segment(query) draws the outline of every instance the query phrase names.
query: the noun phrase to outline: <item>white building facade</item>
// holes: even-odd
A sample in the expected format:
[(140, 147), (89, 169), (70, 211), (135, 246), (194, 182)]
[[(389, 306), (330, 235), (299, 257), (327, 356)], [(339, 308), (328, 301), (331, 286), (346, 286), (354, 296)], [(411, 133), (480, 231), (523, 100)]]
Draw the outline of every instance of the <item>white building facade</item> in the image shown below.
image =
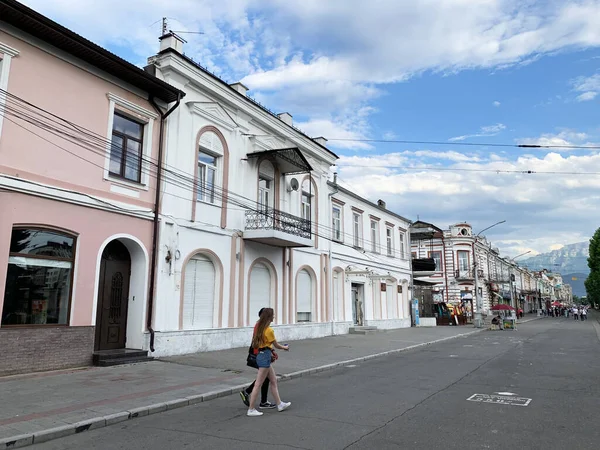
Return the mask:
[[(259, 308), (272, 307), (275, 311), (275, 323), (279, 340), (290, 340), (346, 333), (356, 321), (387, 328), (410, 326), (410, 320), (406, 320), (411, 272), (406, 250), (410, 221), (337, 187), (330, 179), (330, 169), (338, 157), (326, 147), (324, 138), (311, 139), (292, 126), (292, 116), (287, 113), (276, 115), (249, 98), (242, 83), (227, 84), (182, 54), (182, 41), (170, 33), (161, 39), (161, 52), (150, 60), (149, 71), (186, 93), (185, 102), (167, 119), (166, 152), (161, 200), (160, 241), (158, 247), (157, 279), (153, 327), (155, 356), (169, 355), (222, 349), (248, 345)], [(361, 211), (359, 246), (354, 248), (353, 211)], [(378, 247), (368, 247), (372, 235)], [(361, 302), (357, 312), (353, 299)], [(371, 231), (372, 222), (378, 223), (375, 231)]]

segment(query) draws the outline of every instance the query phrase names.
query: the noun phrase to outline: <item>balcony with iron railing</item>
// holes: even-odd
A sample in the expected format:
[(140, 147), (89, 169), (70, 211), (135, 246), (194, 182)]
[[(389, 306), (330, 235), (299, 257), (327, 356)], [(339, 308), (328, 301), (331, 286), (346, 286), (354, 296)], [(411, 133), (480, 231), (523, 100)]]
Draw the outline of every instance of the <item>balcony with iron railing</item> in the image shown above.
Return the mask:
[(474, 276), (474, 270), (472, 269), (456, 269), (454, 275), (456, 280), (459, 281), (473, 281), (475, 277)]
[(282, 211), (271, 208), (266, 208), (258, 210), (247, 210), (245, 213), (245, 224), (244, 239), (278, 247), (308, 247), (313, 246), (311, 226), (311, 221)]

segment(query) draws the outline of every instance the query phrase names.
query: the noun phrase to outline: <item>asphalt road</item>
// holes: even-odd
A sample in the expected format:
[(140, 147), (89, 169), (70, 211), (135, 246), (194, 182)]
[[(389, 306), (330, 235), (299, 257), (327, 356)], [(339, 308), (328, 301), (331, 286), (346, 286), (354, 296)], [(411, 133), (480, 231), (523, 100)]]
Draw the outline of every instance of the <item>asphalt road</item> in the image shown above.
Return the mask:
[[(521, 325), (518, 331), (485, 332), (336, 370), (291, 380), (280, 385), (283, 400), (292, 402), (290, 409), (281, 413), (272, 410), (257, 418), (247, 418), (239, 396), (232, 396), (127, 422), (34, 446), (34, 450), (97, 449), (263, 449), (267, 448), (326, 449), (503, 449), (507, 448), (540, 449), (600, 449), (600, 428), (597, 423), (600, 400), (600, 342), (591, 321), (583, 323), (567, 319), (546, 318)], [(467, 401), (474, 394), (498, 395), (531, 399), (527, 406)]]

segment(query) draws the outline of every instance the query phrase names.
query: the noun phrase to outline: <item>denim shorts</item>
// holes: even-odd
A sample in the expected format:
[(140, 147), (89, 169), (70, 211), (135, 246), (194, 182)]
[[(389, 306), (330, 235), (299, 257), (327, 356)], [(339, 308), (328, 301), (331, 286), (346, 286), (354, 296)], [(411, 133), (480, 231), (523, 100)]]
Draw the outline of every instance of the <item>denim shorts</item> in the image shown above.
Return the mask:
[(269, 368), (271, 364), (271, 360), (272, 354), (271, 350), (267, 349), (265, 350), (260, 350), (256, 357), (258, 368)]

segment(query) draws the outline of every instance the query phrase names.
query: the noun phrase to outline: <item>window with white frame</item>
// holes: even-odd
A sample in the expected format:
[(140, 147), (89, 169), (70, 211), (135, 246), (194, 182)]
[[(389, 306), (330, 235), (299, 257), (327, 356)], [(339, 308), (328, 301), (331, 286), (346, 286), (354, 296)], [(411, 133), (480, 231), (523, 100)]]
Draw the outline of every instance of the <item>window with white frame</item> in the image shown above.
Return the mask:
[(342, 241), (342, 211), (341, 206), (337, 205), (332, 205), (332, 221), (333, 235), (333, 239), (340, 242)]
[(376, 220), (371, 220), (370, 225), (371, 251), (375, 253), (379, 252), (379, 222)]
[(406, 232), (404, 231), (400, 231), (399, 235), (400, 253), (400, 257), (404, 259), (408, 259), (408, 256), (406, 252)]
[(355, 248), (362, 248), (362, 215), (357, 212), (353, 212), (353, 244)]
[(469, 274), (469, 252), (467, 251), (459, 251), (457, 252), (458, 260), (458, 266), (460, 274), (464, 276)]
[(109, 118), (108, 139), (110, 143), (107, 147), (104, 178), (115, 182), (146, 190), (149, 188), (150, 175), (151, 171), (150, 162), (152, 157), (153, 137), (153, 126), (155, 121), (159, 116), (154, 112), (144, 108), (137, 104), (110, 93), (106, 95), (109, 100)]
[(144, 133), (144, 124), (137, 121), (123, 114), (115, 112), (114, 115), (110, 155), (109, 174), (136, 183), (140, 183), (142, 174), (142, 153)]
[(219, 204), (220, 192), (219, 184), (222, 180), (221, 173), (223, 170), (222, 163), (225, 150), (223, 143), (219, 135), (213, 131), (207, 131), (201, 134), (197, 151), (197, 175), (196, 200), (211, 204)]
[(309, 193), (303, 191), (301, 195), (302, 195), (301, 202), (301, 217), (306, 220), (311, 220), (311, 197)]
[(438, 272), (442, 272), (442, 255), (441, 251), (434, 251), (430, 252), (430, 258), (434, 259), (435, 265), (435, 271)]
[(258, 192), (257, 198), (258, 202), (259, 211), (267, 212), (274, 208), (274, 186), (275, 170), (273, 165), (268, 160), (263, 160), (260, 164), (259, 169)]
[(311, 222), (311, 227), (312, 231), (316, 233), (316, 226), (315, 219), (312, 206), (315, 205), (315, 212), (318, 208), (318, 200), (315, 196), (315, 191), (311, 185), (308, 178), (303, 181), (301, 187), (301, 216), (302, 218)]
[(393, 227), (387, 225), (386, 230), (386, 239), (387, 255), (390, 256), (394, 256), (393, 234)]
[(217, 157), (205, 151), (201, 148), (198, 154), (198, 179), (197, 200), (209, 203), (215, 203), (215, 186), (217, 174)]
[(272, 180), (263, 175), (259, 175), (258, 199), (259, 209), (260, 211), (267, 212), (272, 206), (272, 200), (273, 196), (272, 189)]

